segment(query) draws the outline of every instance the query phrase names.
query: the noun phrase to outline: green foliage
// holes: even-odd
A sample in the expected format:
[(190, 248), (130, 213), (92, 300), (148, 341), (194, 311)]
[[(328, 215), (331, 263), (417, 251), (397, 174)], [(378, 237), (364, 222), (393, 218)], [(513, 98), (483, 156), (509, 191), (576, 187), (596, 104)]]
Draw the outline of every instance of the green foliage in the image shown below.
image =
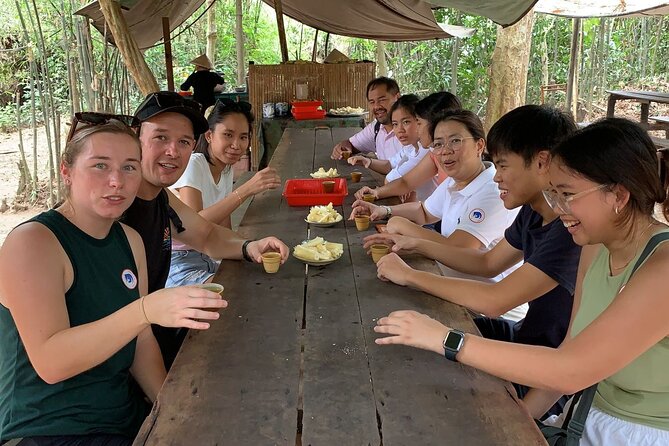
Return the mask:
[[(452, 88), (451, 60), (457, 59), (457, 93), (468, 108), (483, 114), (488, 95), (490, 65), (498, 26), (487, 19), (466, 15), (447, 9), (435, 10), (436, 21), (474, 28), (476, 32), (471, 38), (460, 39), (455, 53), (455, 39), (410, 42), (387, 42), (386, 50), (389, 75), (396, 78), (405, 92), (425, 93)], [(580, 97), (603, 98), (603, 90), (632, 84), (656, 88), (660, 79), (666, 81), (669, 70), (669, 19), (649, 17), (628, 19), (606, 19), (603, 27), (601, 19), (582, 20), (583, 38), (579, 71)], [(0, 131), (9, 128), (15, 119), (14, 101), (18, 90), (23, 100), (22, 122), (29, 122), (30, 80), (29, 55), (33, 53), (41, 71), (42, 55), (38, 46), (32, 0), (17, 0), (25, 18), (30, 41), (25, 43), (14, 0), (7, 0), (0, 9)], [(528, 74), (527, 102), (539, 102), (540, 85), (547, 83), (565, 83), (567, 79), (572, 25), (571, 19), (536, 14)], [(75, 52), (71, 12), (84, 2), (76, 0), (36, 0), (44, 36), (46, 66), (53, 89), (53, 99), (61, 114), (67, 115), (70, 109), (66, 58), (63, 46), (63, 33), (67, 31), (71, 46)], [(245, 39), (245, 60), (263, 64), (278, 64), (281, 58), (273, 9), (260, 0), (243, 0), (243, 27)], [(175, 83), (177, 88), (193, 69), (188, 61), (205, 51), (207, 38), (206, 4), (171, 34)], [(235, 0), (218, 0), (214, 5), (216, 13), (217, 39), (215, 65), (231, 87), (236, 84)], [(124, 67), (116, 49), (103, 43), (101, 34), (92, 29), (93, 46), (94, 90), (102, 93), (106, 75), (123, 73)], [(285, 23), (290, 59), (310, 60), (316, 31), (285, 16)], [(376, 41), (331, 35), (328, 51), (337, 48), (354, 59), (376, 60)], [(163, 47), (158, 45), (145, 51), (145, 57), (161, 88), (167, 88)], [(326, 56), (326, 33), (318, 32), (318, 61)], [(130, 109), (138, 103), (140, 94), (130, 80)], [(28, 44), (32, 50), (3, 51)], [(558, 103), (565, 98), (554, 93), (549, 100)], [(35, 97), (38, 107), (41, 99), (36, 89)], [(68, 23), (64, 31), (62, 24), (62, 16)]]

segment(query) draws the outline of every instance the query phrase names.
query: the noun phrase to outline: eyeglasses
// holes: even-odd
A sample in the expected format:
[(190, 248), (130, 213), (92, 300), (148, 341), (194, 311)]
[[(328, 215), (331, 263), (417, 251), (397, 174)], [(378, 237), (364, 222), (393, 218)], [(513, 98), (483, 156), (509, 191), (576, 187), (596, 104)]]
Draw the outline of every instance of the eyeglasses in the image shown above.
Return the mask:
[(67, 137), (67, 143), (71, 140), (78, 130), (86, 127), (104, 125), (114, 120), (118, 121), (132, 129), (139, 128), (140, 122), (138, 118), (128, 115), (122, 115), (93, 112), (77, 112), (72, 119), (70, 130)]
[(149, 94), (137, 108), (136, 115), (153, 101), (160, 108), (175, 107), (179, 106), (193, 109), (199, 113), (201, 108), (200, 104), (192, 100), (186, 99), (177, 93), (169, 91), (161, 91)]
[(479, 139), (475, 137), (458, 137), (456, 138), (452, 138), (446, 142), (443, 142), (439, 140), (433, 141), (432, 146), (434, 150), (439, 151), (443, 150), (445, 147), (455, 152), (461, 150), (463, 145), (463, 141), (467, 139)]
[(609, 186), (608, 184), (601, 184), (599, 185), (572, 195), (565, 196), (556, 191), (548, 190), (541, 191), (546, 201), (553, 210), (565, 214), (571, 214), (571, 209), (569, 203), (576, 199)]

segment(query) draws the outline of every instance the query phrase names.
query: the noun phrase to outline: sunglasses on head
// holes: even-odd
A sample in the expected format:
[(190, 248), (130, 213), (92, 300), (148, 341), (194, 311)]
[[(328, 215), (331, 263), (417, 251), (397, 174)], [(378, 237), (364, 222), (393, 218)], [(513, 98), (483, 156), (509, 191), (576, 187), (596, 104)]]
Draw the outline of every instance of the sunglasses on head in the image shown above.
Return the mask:
[(150, 93), (137, 108), (138, 111), (143, 109), (153, 101), (161, 108), (174, 107), (178, 106), (183, 107), (190, 108), (199, 113), (201, 107), (199, 103), (191, 100), (185, 99), (176, 92), (164, 91)]
[(249, 112), (252, 110), (252, 106), (249, 102), (243, 101), (236, 101), (226, 98), (218, 99), (215, 105), (215, 108), (229, 108), (233, 110), (239, 110), (245, 112)]
[(72, 119), (70, 129), (67, 138), (67, 143), (71, 140), (77, 131), (87, 127), (103, 125), (107, 124), (111, 121), (118, 121), (130, 128), (134, 129), (139, 128), (141, 123), (136, 117), (128, 115), (123, 115), (93, 112), (77, 112)]

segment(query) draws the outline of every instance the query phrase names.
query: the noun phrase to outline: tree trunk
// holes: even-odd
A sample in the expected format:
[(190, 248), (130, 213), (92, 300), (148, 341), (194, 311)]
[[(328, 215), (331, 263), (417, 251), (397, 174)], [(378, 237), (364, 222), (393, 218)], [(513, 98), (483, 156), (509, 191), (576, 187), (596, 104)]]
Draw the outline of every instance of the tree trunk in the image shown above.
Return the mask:
[(661, 46), (661, 42), (662, 32), (664, 22), (664, 18), (665, 17), (661, 16), (658, 21), (657, 31), (653, 48), (653, 52), (650, 67), (650, 72), (651, 76), (655, 76), (656, 72), (656, 65), (658, 48)]
[(155, 78), (148, 66), (134, 39), (131, 35), (124, 17), (118, 2), (114, 0), (99, 0), (100, 7), (116, 44), (132, 77), (143, 95), (158, 91), (159, 87)]
[(376, 56), (377, 62), (377, 76), (387, 76), (388, 72), (387, 64), (385, 54), (385, 42), (381, 41), (377, 41), (377, 52)]
[(237, 77), (236, 81), (238, 86), (244, 85), (245, 81), (244, 42), (243, 17), (242, 2), (241, 0), (236, 0), (236, 18), (235, 35), (236, 45), (237, 67)]
[[(207, 10), (207, 42), (206, 53), (207, 57), (211, 60), (212, 65), (215, 65), (216, 59), (217, 28), (216, 23), (216, 7), (214, 4), (215, 0), (207, 0), (206, 4), (208, 9)], [(242, 0), (237, 0), (238, 4)], [(240, 5), (237, 6), (240, 8)]]
[[(453, 95), (457, 95), (457, 70), (459, 55), (460, 43), (460, 39), (454, 36), (453, 40), (453, 44), (451, 56), (451, 74), (450, 91)], [(453, 23), (455, 25), (460, 25), (460, 12), (456, 11)]]
[(534, 12), (530, 11), (527, 15), (514, 25), (506, 28), (498, 27), (496, 43), (491, 62), (489, 96), (486, 113), (485, 124), (488, 130), (503, 114), (525, 103), (527, 79), (532, 32), (534, 21)]

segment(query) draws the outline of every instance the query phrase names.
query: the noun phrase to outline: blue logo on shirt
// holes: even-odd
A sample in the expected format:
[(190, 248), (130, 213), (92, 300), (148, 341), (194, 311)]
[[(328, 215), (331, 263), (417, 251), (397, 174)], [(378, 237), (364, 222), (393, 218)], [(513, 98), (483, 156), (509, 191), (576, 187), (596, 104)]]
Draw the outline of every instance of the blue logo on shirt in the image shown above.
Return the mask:
[(137, 284), (137, 279), (135, 275), (132, 270), (128, 269), (124, 269), (122, 273), (121, 277), (124, 284), (127, 288), (132, 290), (132, 289), (136, 288)]
[(478, 208), (473, 210), (472, 210), (469, 215), (469, 219), (474, 223), (478, 223), (482, 222), (485, 218), (485, 214), (483, 210)]

